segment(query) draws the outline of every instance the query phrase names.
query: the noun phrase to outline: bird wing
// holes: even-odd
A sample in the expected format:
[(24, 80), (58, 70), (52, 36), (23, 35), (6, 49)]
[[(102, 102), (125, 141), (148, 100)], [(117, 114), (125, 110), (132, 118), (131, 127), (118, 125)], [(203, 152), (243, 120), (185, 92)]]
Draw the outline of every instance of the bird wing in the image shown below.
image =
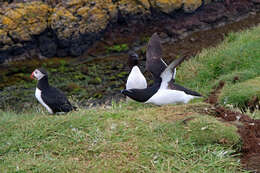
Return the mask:
[(166, 88), (164, 89), (168, 88), (169, 84), (171, 81), (174, 82), (173, 76), (175, 75), (175, 68), (184, 61), (185, 57), (185, 56), (177, 59), (176, 59), (168, 66), (167, 67), (161, 74), (160, 76), (162, 80), (161, 85), (160, 89), (161, 88)]
[(62, 91), (56, 88), (52, 87), (50, 87), (48, 91), (42, 91), (42, 95), (41, 96), (43, 101), (52, 109), (54, 113), (57, 112), (68, 112), (72, 110), (73, 108), (72, 106), (65, 95)]
[(153, 76), (155, 80), (159, 78), (162, 72), (167, 68), (167, 64), (162, 60), (162, 49), (159, 36), (158, 37), (157, 33), (154, 33), (150, 39), (148, 43), (147, 49), (146, 52), (146, 70), (147, 70), (152, 73)]
[(169, 88), (173, 90), (183, 91), (184, 92), (189, 95), (195, 96), (202, 97), (202, 95), (195, 91), (193, 91), (182, 86), (176, 83), (170, 82), (169, 84)]
[[(162, 49), (160, 41), (160, 39), (157, 33), (154, 33), (150, 39), (148, 43), (146, 54), (146, 70), (150, 71), (152, 74), (155, 81), (158, 80), (158, 79), (163, 71), (167, 68), (167, 64), (163, 61), (162, 56)], [(175, 79), (176, 69), (174, 69), (174, 72), (173, 79)]]

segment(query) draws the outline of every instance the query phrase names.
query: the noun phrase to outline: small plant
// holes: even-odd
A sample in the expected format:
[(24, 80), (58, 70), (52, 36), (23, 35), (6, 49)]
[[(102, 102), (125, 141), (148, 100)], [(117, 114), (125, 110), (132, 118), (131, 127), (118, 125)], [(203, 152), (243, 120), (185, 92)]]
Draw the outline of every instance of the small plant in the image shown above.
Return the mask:
[(110, 47), (107, 48), (107, 51), (110, 52), (122, 52), (130, 50), (129, 49), (128, 45), (126, 44), (121, 44), (119, 45), (114, 45)]

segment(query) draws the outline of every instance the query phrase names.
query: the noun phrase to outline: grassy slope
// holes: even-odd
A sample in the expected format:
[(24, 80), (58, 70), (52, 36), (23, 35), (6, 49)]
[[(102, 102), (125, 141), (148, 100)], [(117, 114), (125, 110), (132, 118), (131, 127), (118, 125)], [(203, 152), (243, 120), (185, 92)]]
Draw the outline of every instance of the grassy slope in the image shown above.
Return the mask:
[[(177, 78), (180, 82), (187, 86), (191, 88), (195, 88), (199, 91), (205, 95), (208, 95), (212, 88), (221, 80), (225, 81), (226, 84), (224, 88), (224, 92), (221, 94), (220, 101), (223, 104), (232, 104), (235, 106), (243, 105), (247, 101), (254, 95), (260, 96), (259, 87), (253, 86), (254, 81), (259, 80), (256, 77), (260, 76), (260, 25), (250, 30), (244, 31), (240, 33), (232, 33), (227, 36), (223, 43), (215, 48), (204, 50), (198, 55), (194, 58), (187, 62), (182, 64), (182, 66), (178, 69)], [(241, 89), (234, 92), (229, 92), (235, 87), (234, 85)], [(246, 84), (241, 84), (251, 79), (255, 79), (250, 82)], [(239, 77), (235, 84), (234, 82), (234, 77)], [(248, 86), (255, 89), (248, 90)], [(238, 92), (244, 96), (242, 99)]]
[[(122, 103), (105, 109), (99, 108), (71, 113), (65, 116), (48, 116), (38, 109), (33, 113), (20, 114), (0, 112), (0, 172), (123, 172), (243, 172), (239, 165), (239, 159), (232, 154), (234, 150), (238, 151), (241, 144), (235, 127), (219, 122), (215, 118), (195, 113), (191, 107), (207, 107), (201, 103), (183, 105), (158, 107), (133, 103)], [(208, 95), (212, 87), (222, 80), (227, 81), (220, 98), (228, 98), (234, 95), (232, 100), (239, 101), (240, 94), (229, 92), (239, 88), (241, 92), (249, 92), (241, 101), (246, 101), (248, 95), (254, 95), (258, 88), (254, 86), (254, 91), (244, 88), (256, 81), (260, 73), (260, 37), (260, 26), (250, 31), (246, 31), (240, 34), (230, 34), (220, 46), (204, 51), (196, 57), (185, 63), (178, 69), (177, 79), (187, 86)], [(196, 117), (185, 124), (183, 120), (190, 117)], [(236, 75), (240, 78), (234, 85), (232, 81)], [(259, 119), (260, 113), (256, 112), (252, 115)]]
[[(199, 105), (186, 105), (158, 107), (133, 103), (124, 104), (126, 103), (103, 109), (83, 110), (69, 114), (65, 116), (47, 116), (43, 113), (24, 114), (18, 115), (11, 113), (1, 113), (0, 120), (0, 172), (102, 172), (222, 172), (241, 172), (238, 159), (231, 156), (232, 153), (240, 147), (240, 140), (235, 127), (221, 123), (212, 117), (197, 114), (189, 108)], [(183, 120), (189, 117), (196, 117), (184, 124)]]

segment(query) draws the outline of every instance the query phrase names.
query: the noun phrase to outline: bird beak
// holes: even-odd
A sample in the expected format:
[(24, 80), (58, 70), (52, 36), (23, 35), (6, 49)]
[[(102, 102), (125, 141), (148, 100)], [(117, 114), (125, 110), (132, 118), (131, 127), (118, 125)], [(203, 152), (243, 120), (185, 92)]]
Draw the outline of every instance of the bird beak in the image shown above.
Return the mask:
[(30, 76), (31, 79), (35, 79), (33, 72), (32, 73)]

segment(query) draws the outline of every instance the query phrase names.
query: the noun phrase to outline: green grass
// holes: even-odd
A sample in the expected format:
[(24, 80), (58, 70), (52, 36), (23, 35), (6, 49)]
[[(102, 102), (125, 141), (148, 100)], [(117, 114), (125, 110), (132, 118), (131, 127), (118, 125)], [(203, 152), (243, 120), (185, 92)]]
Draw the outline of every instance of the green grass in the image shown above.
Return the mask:
[[(192, 112), (188, 105), (170, 106), (158, 107), (133, 103), (114, 105), (112, 107), (87, 110), (82, 110), (61, 116), (49, 116), (44, 113), (26, 113), (20, 114), (0, 112), (0, 172), (190, 172), (243, 172), (240, 167), (238, 157), (234, 157), (234, 152), (240, 149), (241, 142), (235, 127), (222, 123), (214, 118)], [(193, 119), (185, 123), (182, 121), (192, 116)]]
[[(223, 42), (217, 47), (204, 50), (198, 55), (187, 62), (183, 63), (178, 70), (176, 79), (181, 83), (190, 88), (195, 89), (205, 95), (208, 95), (214, 86), (221, 80), (225, 81), (227, 90), (232, 91), (234, 85), (238, 86), (237, 82), (238, 83), (246, 81), (260, 76), (260, 48), (260, 25), (250, 30), (247, 30), (240, 33), (230, 33)], [(229, 103), (235, 105), (242, 104), (249, 98), (245, 98), (240, 100), (236, 99), (230, 100)], [(226, 97), (231, 93), (226, 92), (221, 96)], [(234, 81), (234, 77), (238, 78), (235, 85)]]
[(129, 50), (129, 46), (126, 44), (117, 44), (119, 45), (114, 45), (110, 47), (107, 47), (107, 52), (121, 52), (128, 51)]
[[(48, 115), (44, 109), (39, 105), (29, 112), (18, 114), (10, 112), (0, 112), (0, 172), (103, 172), (177, 172), (186, 173), (209, 172), (230, 173), (245, 172), (241, 167), (238, 152), (240, 151), (241, 143), (236, 127), (224, 123), (213, 117), (197, 113), (194, 109), (198, 107), (206, 108), (208, 105), (201, 103), (201, 99), (185, 105), (165, 106), (160, 107), (129, 102), (87, 110), (81, 109), (77, 112), (73, 112), (66, 115), (54, 116)], [(187, 87), (200, 92), (205, 95), (209, 95), (213, 87), (221, 81), (226, 83), (220, 94), (219, 102), (224, 105), (232, 105), (236, 107), (241, 107), (253, 96), (260, 95), (259, 89), (260, 85), (259, 77), (260, 73), (260, 26), (238, 33), (232, 33), (227, 36), (224, 42), (215, 48), (204, 50), (194, 58), (182, 64), (178, 70), (176, 79)], [(96, 74), (99, 71), (104, 71), (105, 67), (93, 65), (86, 68), (82, 68), (80, 72), (76, 72), (69, 68), (64, 64), (58, 69), (64, 72), (71, 70), (71, 77), (82, 81), (78, 83), (60, 77), (53, 68), (53, 76), (49, 81), (68, 86), (67, 90), (75, 94), (80, 92), (83, 83), (87, 83), (90, 91), (97, 85), (103, 86), (104, 79), (100, 79)], [(110, 75), (108, 81), (117, 81), (119, 77), (122, 81), (128, 73), (117, 73), (115, 77)], [(260, 111), (248, 114), (253, 118), (260, 119)], [(23, 88), (28, 94), (33, 93), (33, 89), (27, 90), (31, 85)], [(14, 98), (20, 98), (19, 93), (12, 92)], [(9, 88), (8, 91), (16, 90), (15, 86)], [(115, 69), (116, 65), (106, 69), (110, 70)], [(4, 91), (1, 96), (8, 97)], [(26, 109), (33, 105), (25, 105)], [(89, 78), (84, 74), (88, 72)], [(13, 104), (4, 106), (11, 107)]]
[(254, 96), (258, 96), (256, 97), (260, 98), (260, 77), (258, 77), (253, 79), (247, 80), (244, 82), (239, 83), (232, 85), (228, 85), (225, 87), (224, 87), (219, 99), (221, 104), (231, 104), (235, 106), (236, 107), (243, 108)]

